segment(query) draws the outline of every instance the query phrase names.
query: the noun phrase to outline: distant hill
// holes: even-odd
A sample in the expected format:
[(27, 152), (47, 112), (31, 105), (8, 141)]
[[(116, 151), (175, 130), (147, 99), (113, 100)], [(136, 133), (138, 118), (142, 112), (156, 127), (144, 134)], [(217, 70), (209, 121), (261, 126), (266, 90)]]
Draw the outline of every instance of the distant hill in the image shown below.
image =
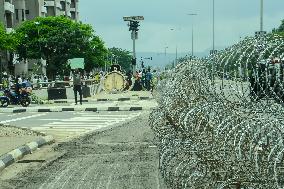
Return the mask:
[[(137, 52), (137, 62), (138, 68), (141, 64), (141, 57), (143, 57), (144, 65), (147, 66), (163, 68), (167, 65), (173, 62), (176, 58), (176, 54), (174, 53), (167, 53), (165, 56), (165, 53), (146, 52)], [(184, 57), (189, 54), (187, 53), (178, 53), (178, 54), (177, 58)], [(199, 57), (203, 57), (207, 55), (207, 53), (196, 53), (195, 55)], [(149, 60), (150, 57), (152, 57), (152, 60)]]
[[(156, 68), (163, 68), (167, 65), (175, 61), (176, 55), (175, 53), (167, 53), (165, 56), (165, 53), (157, 52), (137, 52), (137, 63), (138, 69), (141, 65), (141, 57), (143, 57), (144, 65), (146, 66), (150, 66)], [(206, 50), (202, 52), (198, 52), (194, 53), (195, 56), (200, 57), (204, 57), (209, 55), (210, 49), (206, 49)], [(180, 54), (179, 52), (177, 58), (184, 57), (187, 55), (189, 55), (189, 53), (187, 53), (181, 52)], [(224, 47), (219, 47), (215, 49), (224, 49)], [(152, 60), (146, 59), (149, 58), (152, 57)]]

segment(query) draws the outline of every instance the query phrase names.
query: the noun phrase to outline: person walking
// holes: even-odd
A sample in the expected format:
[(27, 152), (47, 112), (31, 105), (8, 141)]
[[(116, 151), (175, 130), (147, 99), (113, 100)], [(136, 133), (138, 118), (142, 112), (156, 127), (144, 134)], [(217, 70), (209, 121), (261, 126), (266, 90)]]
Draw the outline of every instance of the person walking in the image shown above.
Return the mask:
[(82, 84), (80, 72), (77, 70), (75, 70), (73, 76), (73, 86), (75, 101), (75, 105), (77, 105), (77, 92), (79, 93), (80, 97), (80, 103), (82, 106)]

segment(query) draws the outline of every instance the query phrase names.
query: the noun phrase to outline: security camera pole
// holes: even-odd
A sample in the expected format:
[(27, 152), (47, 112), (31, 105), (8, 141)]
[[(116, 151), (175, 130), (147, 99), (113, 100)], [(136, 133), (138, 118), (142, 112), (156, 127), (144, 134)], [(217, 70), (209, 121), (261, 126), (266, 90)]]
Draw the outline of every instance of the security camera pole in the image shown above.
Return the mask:
[(132, 70), (133, 74), (135, 74), (136, 68), (136, 57), (135, 44), (135, 40), (138, 39), (138, 29), (139, 31), (138, 27), (141, 25), (139, 25), (139, 21), (144, 20), (144, 17), (142, 16), (132, 16), (128, 17), (123, 17), (124, 22), (125, 21), (128, 21), (129, 31), (131, 31), (131, 38), (133, 41), (133, 51), (132, 66)]

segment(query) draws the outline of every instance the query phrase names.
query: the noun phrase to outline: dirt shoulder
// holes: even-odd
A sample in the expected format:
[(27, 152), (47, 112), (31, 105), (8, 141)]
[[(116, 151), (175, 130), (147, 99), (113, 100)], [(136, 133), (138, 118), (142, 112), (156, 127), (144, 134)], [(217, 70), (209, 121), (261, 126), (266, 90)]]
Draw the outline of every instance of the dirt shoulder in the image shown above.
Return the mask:
[(65, 155), (55, 161), (40, 168), (36, 166), (19, 174), (15, 177), (5, 181), (5, 188), (50, 188), (48, 189), (57, 188), (114, 188), (118, 189), (123, 188), (154, 188), (165, 188), (158, 170), (158, 155), (157, 148), (153, 145), (154, 136), (148, 124), (148, 118), (149, 114), (145, 113), (140, 117), (122, 125), (105, 131), (101, 131), (60, 145), (57, 149), (58, 154), (64, 153)]

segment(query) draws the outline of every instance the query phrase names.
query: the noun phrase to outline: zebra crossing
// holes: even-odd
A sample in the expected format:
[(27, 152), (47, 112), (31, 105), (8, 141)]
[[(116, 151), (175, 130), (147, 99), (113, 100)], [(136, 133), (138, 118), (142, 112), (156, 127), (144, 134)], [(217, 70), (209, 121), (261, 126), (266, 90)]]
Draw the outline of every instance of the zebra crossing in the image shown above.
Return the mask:
[[(11, 119), (0, 121), (0, 124), (6, 125), (10, 123), (19, 121), (23, 120), (30, 119), (46, 115), (46, 113), (42, 113), (42, 114), (29, 115), (29, 116), (14, 118), (15, 119)], [(13, 117), (10, 115), (8, 115), (8, 117)]]
[(127, 121), (139, 116), (142, 113), (138, 112), (123, 114), (92, 114), (84, 112), (76, 113), (72, 118), (52, 119), (39, 119), (42, 121), (50, 121), (50, 122), (42, 125), (30, 128), (30, 129), (43, 133), (47, 135), (53, 135), (59, 141), (68, 139), (80, 136), (89, 132), (109, 127), (120, 124)]

